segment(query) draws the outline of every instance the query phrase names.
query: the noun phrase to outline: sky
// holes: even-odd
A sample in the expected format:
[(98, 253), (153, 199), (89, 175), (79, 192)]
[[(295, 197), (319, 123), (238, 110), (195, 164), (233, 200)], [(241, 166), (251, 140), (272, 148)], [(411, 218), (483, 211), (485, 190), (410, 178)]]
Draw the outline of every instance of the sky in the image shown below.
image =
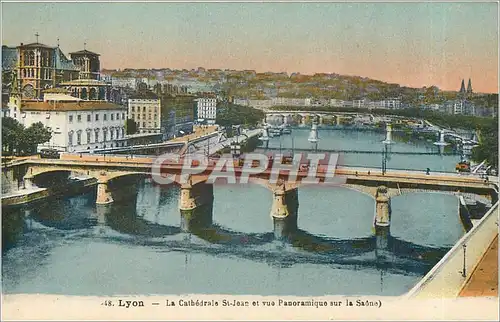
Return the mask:
[(436, 86), (444, 90), (458, 90), (462, 79), (471, 78), (474, 92), (498, 93), (499, 40), (498, 35), (498, 2), (471, 3), (448, 2), (338, 3), (223, 3), (168, 3), (123, 2), (93, 3), (4, 3), (2, 5), (2, 44), (12, 46), (36, 41), (35, 33), (39, 33), (39, 42), (55, 46), (59, 37), (60, 47), (66, 53), (83, 49), (85, 43), (87, 49), (101, 54), (101, 67), (107, 69), (142, 68), (157, 68), (192, 69), (197, 67), (281, 72), (311, 74), (320, 72), (362, 76), (412, 87)]

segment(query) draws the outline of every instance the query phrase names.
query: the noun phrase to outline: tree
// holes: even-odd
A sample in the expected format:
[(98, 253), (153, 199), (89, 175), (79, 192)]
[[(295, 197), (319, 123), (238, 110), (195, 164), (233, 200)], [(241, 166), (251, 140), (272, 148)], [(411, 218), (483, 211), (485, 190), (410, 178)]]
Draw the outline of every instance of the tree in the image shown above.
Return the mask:
[(472, 153), (472, 159), (477, 162), (481, 162), (486, 159), (487, 164), (492, 166), (496, 169), (498, 169), (498, 123), (495, 124), (491, 124), (480, 128), (479, 143), (477, 147), (473, 148)]
[(24, 130), (24, 126), (14, 119), (10, 117), (3, 117), (2, 120), (2, 149), (5, 154), (13, 154), (20, 144), (21, 137)]
[(231, 104), (226, 104), (228, 105), (218, 109), (217, 113), (216, 122), (219, 125), (229, 127), (235, 125), (255, 125), (259, 122), (263, 120), (265, 116), (263, 112), (259, 110), (255, 109), (251, 107), (242, 106)]
[(20, 149), (26, 154), (31, 154), (36, 153), (38, 145), (44, 143), (49, 142), (52, 136), (51, 132), (40, 122), (38, 122), (33, 124), (29, 127), (24, 130), (22, 134), (21, 140), (21, 144)]
[(127, 119), (125, 127), (126, 127), (126, 131), (127, 135), (135, 134), (137, 131), (137, 126), (133, 119)]
[(2, 118), (2, 147), (5, 154), (23, 155), (36, 153), (38, 144), (44, 143), (50, 141), (52, 135), (50, 131), (40, 122), (32, 124), (30, 127), (26, 128), (16, 120), (10, 117)]

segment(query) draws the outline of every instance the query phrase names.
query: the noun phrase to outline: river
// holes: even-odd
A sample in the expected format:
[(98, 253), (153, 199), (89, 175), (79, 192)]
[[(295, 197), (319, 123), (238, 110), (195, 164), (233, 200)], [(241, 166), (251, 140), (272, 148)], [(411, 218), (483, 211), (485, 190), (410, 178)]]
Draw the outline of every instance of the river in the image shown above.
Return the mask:
[[(274, 241), (270, 214), (272, 193), (260, 185), (218, 185), (214, 187), (213, 228), (194, 234), (180, 232), (179, 188), (175, 186), (159, 186), (150, 182), (140, 182), (137, 187), (137, 197), (105, 207), (95, 205), (95, 191), (81, 196), (47, 201), (38, 205), (16, 209), (3, 209), (3, 267), (3, 293), (30, 293), (78, 295), (161, 294), (185, 294), (189, 293), (316, 296), (331, 294), (360, 295), (401, 295), (416, 284), (464, 233), (458, 216), (456, 197), (444, 194), (418, 193), (399, 196), (392, 199), (391, 235), (386, 249), (377, 249), (372, 229), (375, 201), (367, 195), (339, 187), (299, 187), (299, 230), (292, 241)], [(324, 130), (320, 131), (320, 148), (363, 150), (374, 150), (381, 147), (383, 133)], [(434, 155), (391, 155), (387, 168), (427, 168), (443, 170), (451, 170), (459, 157)], [(269, 146), (291, 147), (292, 135), (295, 148), (311, 146), (307, 139), (308, 131), (303, 129), (270, 141)], [(381, 154), (344, 154), (343, 164), (359, 166), (380, 166)], [(407, 143), (396, 142), (391, 151), (430, 151), (436, 148), (427, 142)]]

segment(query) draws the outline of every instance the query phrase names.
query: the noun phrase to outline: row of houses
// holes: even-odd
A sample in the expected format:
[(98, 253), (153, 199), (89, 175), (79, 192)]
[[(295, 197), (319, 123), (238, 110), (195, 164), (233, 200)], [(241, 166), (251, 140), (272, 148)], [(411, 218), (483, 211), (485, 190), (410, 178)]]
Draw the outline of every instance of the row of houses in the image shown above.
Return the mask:
[[(389, 98), (384, 100), (372, 101), (366, 99), (348, 100), (332, 99), (328, 100), (324, 100), (308, 98), (288, 98), (276, 97), (278, 98), (258, 100), (234, 98), (233, 103), (244, 106), (248, 106), (259, 109), (268, 109), (272, 107), (282, 106), (299, 107), (328, 107), (349, 108), (372, 109), (399, 109), (412, 107), (411, 105), (405, 104), (398, 98)], [(466, 98), (459, 98), (447, 101), (441, 104), (422, 104), (417, 106), (421, 109), (433, 110), (452, 115), (462, 115), (488, 117), (496, 117), (494, 109), (478, 106)]]
[(260, 109), (265, 109), (276, 106), (283, 106), (310, 107), (308, 106), (317, 107), (323, 106), (328, 107), (372, 108), (380, 108), (397, 109), (401, 108), (401, 99), (397, 98), (391, 98), (379, 101), (370, 101), (365, 99), (351, 100), (330, 99), (328, 100), (324, 99), (304, 98), (292, 98), (277, 97), (270, 99), (266, 99), (260, 100), (235, 98), (233, 101), (236, 105), (249, 106)]

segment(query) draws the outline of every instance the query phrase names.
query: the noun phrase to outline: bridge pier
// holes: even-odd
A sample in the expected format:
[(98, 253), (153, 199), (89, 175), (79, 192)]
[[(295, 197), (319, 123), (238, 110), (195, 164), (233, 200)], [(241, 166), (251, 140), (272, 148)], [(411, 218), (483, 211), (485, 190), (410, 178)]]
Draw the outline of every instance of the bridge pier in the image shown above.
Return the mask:
[(298, 187), (287, 191), (285, 188), (284, 183), (275, 187), (273, 191), (274, 198), (272, 203), (271, 216), (273, 219), (273, 228), (275, 239), (284, 239), (297, 230), (298, 210)]
[(107, 220), (106, 219), (107, 216), (110, 212), (110, 207), (113, 207), (109, 204), (97, 204), (96, 210), (96, 214), (97, 224), (95, 228), (97, 232), (101, 234), (104, 233)]
[(376, 197), (376, 208), (375, 225), (375, 229), (376, 235), (384, 236), (390, 233), (390, 224), (391, 210), (390, 199), (387, 194), (388, 190), (386, 186), (381, 186), (377, 188)]
[(34, 182), (34, 177), (32, 176), (25, 176), (23, 180), (24, 184), (24, 188), (27, 189), (32, 189), (37, 187)]
[(97, 193), (96, 204), (99, 205), (104, 205), (112, 203), (114, 200), (111, 192), (108, 185), (108, 182), (100, 181), (99, 180), (97, 187)]
[(205, 228), (212, 225), (213, 198), (213, 184), (199, 183), (194, 185), (190, 182), (181, 185), (181, 191), (179, 203), (179, 207), (181, 216), (181, 222), (180, 227), (182, 231), (186, 232), (194, 230), (198, 228)]

